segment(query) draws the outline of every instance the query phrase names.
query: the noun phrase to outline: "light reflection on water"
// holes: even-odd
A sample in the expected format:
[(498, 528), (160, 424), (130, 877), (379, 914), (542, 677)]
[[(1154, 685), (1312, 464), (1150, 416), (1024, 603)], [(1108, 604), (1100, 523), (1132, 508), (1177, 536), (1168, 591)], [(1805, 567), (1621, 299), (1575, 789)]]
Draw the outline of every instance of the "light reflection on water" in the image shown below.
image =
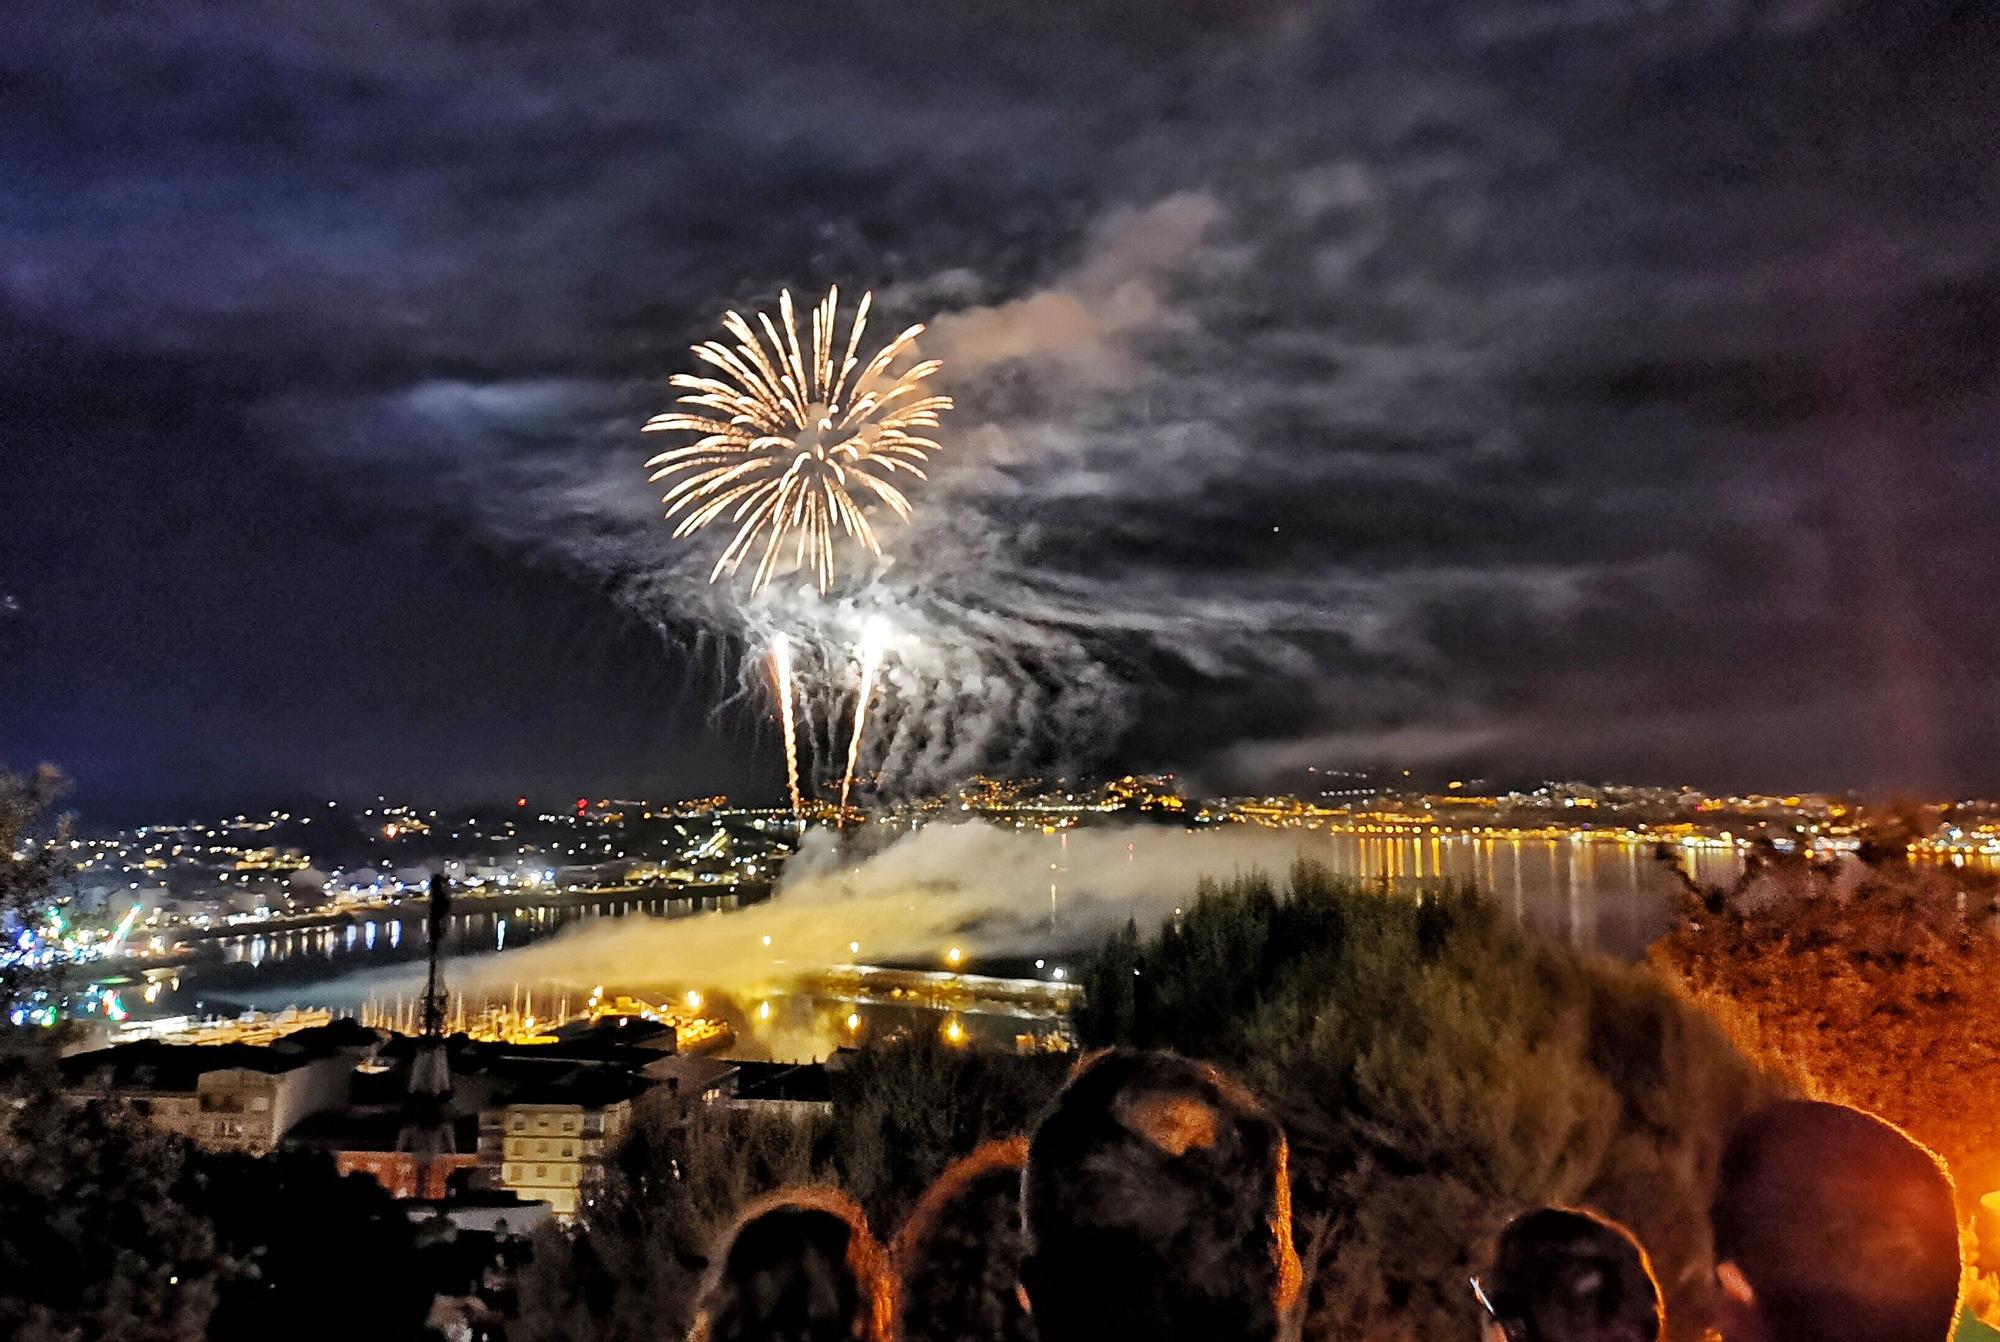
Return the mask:
[[(195, 979), (219, 986), (242, 986), (262, 980), (245, 976), (248, 970), (260, 970), (282, 978), (327, 976), (326, 961), (335, 961), (340, 975), (365, 966), (421, 961), (427, 952), (429, 934), (420, 901), (395, 908), (357, 910), (350, 921), (330, 925), (230, 934), (194, 942), (194, 957), (186, 972)], [(710, 893), (649, 898), (631, 897), (539, 906), (502, 901), (450, 915), (446, 927), (446, 954), (452, 958), (494, 954), (525, 945), (581, 920), (642, 914), (668, 918), (735, 905), (735, 896)]]
[[(1367, 879), (1387, 878), (1393, 882), (1466, 881), (1488, 894), (1525, 925), (1575, 945), (1595, 947), (1620, 956), (1635, 957), (1666, 929), (1679, 883), (1649, 845), (1562, 839), (1488, 838), (1476, 835), (1388, 836), (1334, 832), (1324, 837), (1327, 851), (1317, 855), (1338, 872)], [(1742, 870), (1739, 851), (1720, 847), (1678, 849), (1677, 859), (1699, 882), (1727, 884)]]
[[(1562, 940), (1632, 958), (1666, 927), (1677, 884), (1649, 845), (1468, 835), (1401, 836), (1301, 831), (1296, 835), (1301, 853), (1325, 862), (1338, 873), (1367, 880), (1386, 879), (1395, 889), (1445, 880), (1468, 882), (1485, 891), (1522, 923)], [(263, 1000), (296, 984), (302, 1003), (311, 999), (310, 985), (363, 967), (421, 961), (429, 941), (420, 903), (393, 910), (363, 911), (343, 925), (241, 934), (208, 942), (187, 972), (190, 982), (221, 998), (237, 992)], [(735, 905), (734, 895), (692, 890), (672, 897), (624, 897), (541, 905), (503, 900), (457, 912), (448, 920), (446, 952), (452, 957), (504, 955), (577, 922), (642, 914), (668, 918)], [(1688, 848), (1677, 856), (1702, 882), (1728, 882), (1741, 868), (1735, 849)], [(1052, 899), (1060, 904), (1065, 867), (1052, 862)], [(1061, 836), (1049, 837), (1052, 858), (1064, 856)]]
[[(1446, 880), (1469, 882), (1485, 891), (1516, 919), (1552, 937), (1633, 957), (1666, 927), (1677, 883), (1648, 845), (1458, 835), (1402, 836), (1300, 831), (1289, 835), (1303, 855), (1321, 860), (1338, 873), (1368, 880), (1387, 879), (1396, 890)], [(231, 1010), (231, 1004), (325, 1006), (351, 1011), (364, 1006), (350, 977), (357, 969), (421, 964), (429, 945), (421, 901), (395, 909), (363, 910), (344, 924), (232, 935), (209, 942), (185, 971), (174, 1009)], [(958, 1039), (1007, 1046), (1024, 1033), (1043, 1033), (1053, 1025), (975, 1000), (933, 1004), (865, 1000), (821, 987), (739, 1003), (716, 997), (714, 1007), (736, 1030), (736, 1056), (806, 1057), (895, 1031), (959, 1030)], [(641, 914), (668, 918), (735, 905), (734, 895), (689, 890), (670, 898), (613, 897), (540, 905), (509, 900), (463, 900), (445, 925), (446, 954), (453, 961), (476, 958), (487, 965), (568, 926)], [(489, 966), (477, 975), (481, 988), (464, 1007), (520, 1005), (531, 993), (537, 1006), (558, 1007), (574, 987), (496, 978)], [(1736, 852), (1725, 849), (1683, 849), (1678, 856), (1704, 882), (1728, 882), (1741, 867)], [(1068, 850), (1060, 834), (1046, 837), (1051, 863), (1052, 918), (1066, 893)], [(415, 1019), (417, 987), (393, 990), (410, 998), (371, 996), (374, 1009)], [(1051, 946), (1048, 953), (1068, 957), (1085, 938), (1071, 932), (1068, 946)]]

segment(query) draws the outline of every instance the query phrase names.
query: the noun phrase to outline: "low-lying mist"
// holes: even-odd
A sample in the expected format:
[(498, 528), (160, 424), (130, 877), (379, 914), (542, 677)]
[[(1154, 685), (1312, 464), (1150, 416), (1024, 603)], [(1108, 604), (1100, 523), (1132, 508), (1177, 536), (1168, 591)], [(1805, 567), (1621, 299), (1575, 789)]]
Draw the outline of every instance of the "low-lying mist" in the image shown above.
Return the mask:
[[(1254, 868), (1281, 874), (1318, 837), (1261, 830), (1192, 831), (1141, 825), (1072, 830), (1055, 836), (963, 821), (928, 825), (855, 862), (844, 856), (831, 834), (811, 833), (770, 900), (746, 908), (673, 918), (638, 915), (589, 921), (516, 951), (451, 961), (446, 972), (454, 991), (476, 994), (523, 982), (586, 994), (594, 986), (653, 997), (693, 989), (741, 998), (778, 990), (798, 976), (830, 965), (921, 962), (942, 966), (954, 946), (968, 964), (993, 956), (1039, 956), (1084, 950), (1132, 917), (1145, 929), (1188, 901), (1202, 876), (1224, 877)], [(334, 1005), (401, 990), (420, 991), (422, 970), (407, 966), (347, 976), (314, 993)]]

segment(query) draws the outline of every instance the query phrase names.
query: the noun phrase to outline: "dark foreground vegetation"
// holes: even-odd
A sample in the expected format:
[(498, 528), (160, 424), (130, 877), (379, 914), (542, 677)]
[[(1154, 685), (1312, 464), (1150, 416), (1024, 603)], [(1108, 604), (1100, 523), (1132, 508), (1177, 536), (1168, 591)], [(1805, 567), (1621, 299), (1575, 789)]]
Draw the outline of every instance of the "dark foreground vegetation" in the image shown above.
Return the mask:
[[(1252, 1083), (1290, 1130), (1296, 1235), (1307, 1281), (1306, 1337), (1441, 1338), (1477, 1335), (1465, 1282), (1508, 1217), (1535, 1204), (1587, 1202), (1629, 1222), (1653, 1249), (1674, 1317), (1693, 1323), (1707, 1315), (1705, 1197), (1723, 1136), (1741, 1114), (1775, 1091), (1713, 1024), (1646, 968), (1622, 966), (1521, 933), (1467, 890), (1444, 890), (1412, 902), (1302, 863), (1281, 884), (1259, 874), (1204, 887), (1182, 917), (1144, 937), (1136, 926), (1109, 940), (1089, 974), (1084, 1041), (1160, 1046), (1215, 1060)], [(840, 1078), (832, 1121), (816, 1125), (655, 1107), (621, 1153), (608, 1190), (575, 1231), (544, 1242), (521, 1292), (525, 1314), (513, 1336), (653, 1342), (688, 1323), (708, 1252), (742, 1205), (781, 1186), (828, 1184), (851, 1194), (889, 1240), (932, 1178), (985, 1140), (1021, 1132), (1061, 1085), (1064, 1061), (966, 1053), (926, 1039), (866, 1050)]]
[(1504, 1220), (1529, 1206), (1588, 1203), (1629, 1224), (1653, 1253), (1672, 1318), (1692, 1325), (1709, 1314), (1705, 1204), (1722, 1142), (1737, 1119), (1775, 1091), (1710, 1022), (1651, 973), (1523, 933), (1468, 890), (1440, 890), (1413, 903), (1299, 864), (1281, 889), (1261, 875), (1207, 888), (1181, 919), (1144, 941), (1133, 928), (1106, 948), (1092, 975), (1083, 1031), (1090, 1041), (1169, 1046), (1217, 1060), (1249, 1081), (1275, 1109), (1291, 1136), (1295, 1231), (1307, 1281), (1306, 1337), (1464, 1338), (1478, 1327), (1465, 1286)]
[(451, 1247), (425, 1243), (401, 1206), (366, 1177), (339, 1177), (326, 1156), (281, 1154), (262, 1159), (207, 1153), (116, 1111), (69, 1101), (52, 1090), (52, 1078), (30, 1068), (0, 1119), (0, 1336), (18, 1342), (249, 1342), (276, 1337), (299, 1339), (412, 1338), (420, 1334), (435, 1285), (452, 1277)]
[(879, 1234), (888, 1237), (947, 1166), (989, 1140), (1021, 1133), (1060, 1088), (1071, 1060), (1058, 1056), (1020, 1057), (963, 1050), (925, 1036), (862, 1050), (836, 1078), (832, 1118), (818, 1122), (651, 1101), (616, 1157), (604, 1191), (572, 1232), (547, 1232), (520, 1287), (523, 1312), (509, 1339), (651, 1342), (686, 1335), (709, 1256), (743, 1206), (778, 1189), (808, 1186), (839, 1187), (855, 1199)]
[(1955, 1178), (1974, 1271), (1967, 1302), (1985, 1318), (2000, 1318), (2000, 1223), (1980, 1213), (1979, 1196), (2000, 1187), (2000, 1126), (1991, 1097), (2000, 1069), (2000, 877), (1950, 864), (1906, 860), (1900, 845), (1865, 846), (1861, 861), (1833, 863), (1764, 848), (1754, 852), (1741, 879), (1726, 888), (1691, 887), (1674, 929), (1652, 948), (1652, 964), (1723, 1027), (1741, 1051), (1806, 1095), (1864, 1108), (1898, 1125), (1944, 1158)]

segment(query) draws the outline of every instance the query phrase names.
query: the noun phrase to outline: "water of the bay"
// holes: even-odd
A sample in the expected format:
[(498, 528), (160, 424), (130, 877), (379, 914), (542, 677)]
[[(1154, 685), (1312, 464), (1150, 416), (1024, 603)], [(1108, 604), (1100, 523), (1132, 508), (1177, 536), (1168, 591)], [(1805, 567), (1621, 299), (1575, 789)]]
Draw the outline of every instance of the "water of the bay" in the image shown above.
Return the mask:
[[(1677, 882), (1649, 845), (1562, 839), (1496, 839), (1473, 835), (1387, 836), (1342, 832), (1297, 834), (1298, 851), (1344, 874), (1367, 880), (1386, 879), (1394, 890), (1447, 880), (1475, 885), (1525, 925), (1566, 942), (1633, 958), (1665, 928)], [(348, 976), (361, 969), (422, 960), (425, 951), (418, 906), (356, 911), (343, 924), (290, 930), (246, 929), (202, 943), (182, 972), (182, 986), (202, 997), (268, 999), (274, 991), (294, 990), (308, 1004), (315, 984)], [(528, 898), (465, 900), (448, 922), (447, 953), (454, 959), (498, 957), (582, 922), (640, 916), (660, 918), (734, 907), (734, 896), (702, 892), (692, 896), (571, 898), (539, 903)], [(1740, 857), (1731, 849), (1688, 848), (1676, 856), (1700, 880), (1726, 883), (1740, 867)]]

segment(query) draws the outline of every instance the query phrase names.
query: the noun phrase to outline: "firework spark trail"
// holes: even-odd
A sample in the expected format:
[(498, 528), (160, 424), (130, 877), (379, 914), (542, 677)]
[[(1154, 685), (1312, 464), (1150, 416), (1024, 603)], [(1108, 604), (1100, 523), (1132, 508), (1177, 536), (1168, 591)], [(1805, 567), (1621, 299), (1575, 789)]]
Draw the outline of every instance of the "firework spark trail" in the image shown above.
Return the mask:
[(873, 294), (865, 294), (857, 307), (843, 352), (836, 350), (837, 289), (833, 288), (812, 312), (809, 348), (802, 347), (791, 294), (780, 292), (782, 334), (766, 313), (755, 314), (763, 336), (733, 310), (723, 323), (735, 346), (712, 340), (693, 347), (693, 355), (718, 375), (678, 374), (670, 379), (683, 409), (654, 416), (644, 429), (700, 434), (696, 440), (649, 459), (650, 481), (672, 480), (662, 498), (677, 539), (718, 523), (736, 528), (709, 576), (714, 583), (760, 550), (751, 585), (753, 594), (767, 585), (790, 541), (793, 565), (811, 568), (821, 593), (833, 584), (835, 539), (843, 533), (879, 556), (877, 536), (861, 505), (872, 496), (906, 522), (912, 514), (907, 496), (888, 478), (900, 472), (925, 480), (924, 464), (940, 444), (919, 432), (936, 428), (952, 400), (926, 391), (923, 383), (941, 367), (939, 360), (923, 360), (897, 375), (888, 371), (925, 328), (911, 325), (863, 365), (857, 356)]
[(799, 779), (797, 738), (794, 717), (792, 666), (789, 639), (781, 633), (772, 642), (773, 671), (777, 684), (783, 727), (789, 796), (792, 813), (795, 821), (802, 817), (802, 804)]
[(860, 680), (853, 727), (840, 794), (840, 812), (844, 823), (854, 774), (857, 766), (873, 689), (876, 670), (881, 658), (881, 640), (879, 630), (871, 627), (863, 643)]

